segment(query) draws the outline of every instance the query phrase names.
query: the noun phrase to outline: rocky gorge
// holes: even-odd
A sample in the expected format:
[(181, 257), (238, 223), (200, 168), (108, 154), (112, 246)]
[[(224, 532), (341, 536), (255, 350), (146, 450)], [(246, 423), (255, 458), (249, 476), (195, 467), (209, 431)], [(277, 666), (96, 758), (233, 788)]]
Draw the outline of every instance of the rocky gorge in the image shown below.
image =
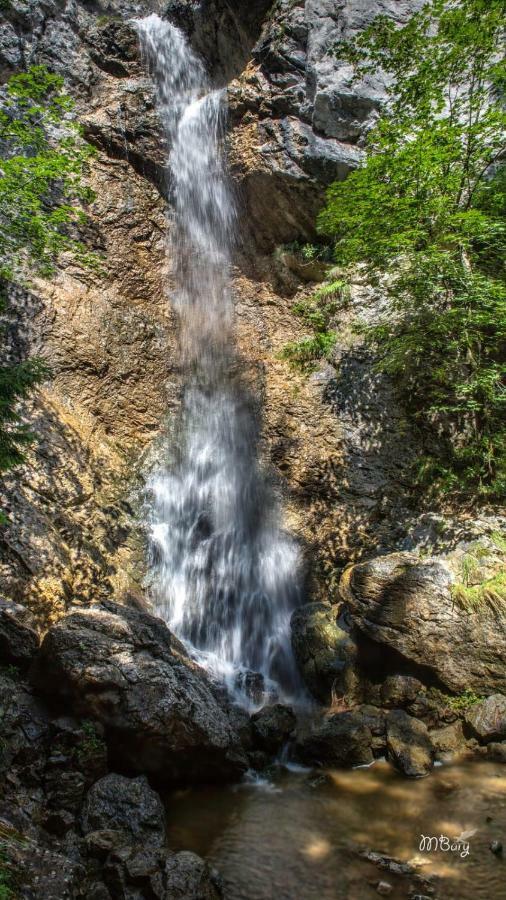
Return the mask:
[[(252, 770), (267, 778), (276, 759), (324, 772), (386, 760), (404, 777), (420, 778), (451, 757), (506, 762), (506, 613), (494, 588), (506, 566), (506, 519), (500, 510), (421, 504), (410, 493), (408, 468), (422, 437), (410, 427), (392, 381), (380, 373), (352, 327), (355, 320), (374, 318), (383, 300), (357, 276), (348, 301), (336, 314), (337, 343), (332, 358), (309, 374), (291, 371), (280, 351), (305, 331), (293, 308), (324, 279), (329, 265), (305, 258), (300, 248), (316, 239), (315, 220), (329, 183), (344, 178), (360, 162), (365, 133), (377, 116), (385, 91), (381, 72), (359, 85), (332, 51), (337, 40), (357, 34), (381, 11), (402, 25), (421, 4), (414, 0), (291, 0), (130, 2), (126, 0), (11, 0), (1, 9), (0, 56), (2, 80), (35, 62), (63, 76), (86, 140), (96, 149), (87, 174), (94, 192), (82, 238), (102, 259), (97, 271), (64, 257), (51, 279), (36, 278), (14, 296), (6, 315), (7, 359), (43, 355), (52, 375), (26, 406), (25, 418), (38, 436), (24, 465), (5, 476), (1, 504), (7, 520), (0, 527), (0, 717), (0, 863), (13, 873), (7, 896), (58, 898), (233, 898), (210, 863), (186, 849), (174, 851), (166, 829), (171, 810), (160, 797), (196, 785), (238, 783)], [(213, 85), (228, 92), (227, 155), (239, 218), (231, 265), (238, 353), (262, 421), (261, 457), (284, 506), (284, 526), (297, 540), (303, 558), (304, 582), (291, 622), (291, 645), (303, 686), (305, 712), (294, 711), (252, 672), (244, 676), (250, 707), (241, 709), (153, 610), (146, 491), (160, 448), (170, 447), (182, 396), (177, 317), (169, 301), (175, 280), (165, 237), (172, 227), (166, 139), (132, 19), (155, 12), (178, 27), (203, 60)], [(409, 870), (397, 896), (454, 896)], [(484, 600), (476, 609), (472, 590)]]

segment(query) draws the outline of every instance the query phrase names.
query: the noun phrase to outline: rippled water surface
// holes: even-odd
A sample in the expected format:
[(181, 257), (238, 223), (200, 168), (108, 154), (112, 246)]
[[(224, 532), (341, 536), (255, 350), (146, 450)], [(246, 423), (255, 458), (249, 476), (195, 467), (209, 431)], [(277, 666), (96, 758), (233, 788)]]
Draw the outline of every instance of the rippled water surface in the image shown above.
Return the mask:
[[(441, 900), (497, 900), (506, 898), (506, 857), (497, 857), (488, 849), (492, 840), (501, 840), (506, 847), (506, 767), (486, 762), (470, 762), (438, 767), (429, 778), (409, 781), (396, 773), (387, 763), (379, 762), (370, 768), (351, 771), (280, 773), (270, 783), (246, 784), (233, 788), (203, 788), (176, 793), (167, 798), (171, 845), (176, 849), (190, 849), (204, 856), (221, 871), (229, 900), (356, 900), (378, 897), (376, 886), (380, 879), (393, 885), (392, 899), (409, 897), (410, 878), (394, 876), (359, 858), (350, 845), (363, 845), (407, 861), (421, 862), (418, 873), (438, 875), (435, 896)], [(470, 831), (468, 857), (449, 852), (419, 853), (420, 834), (456, 837)]]

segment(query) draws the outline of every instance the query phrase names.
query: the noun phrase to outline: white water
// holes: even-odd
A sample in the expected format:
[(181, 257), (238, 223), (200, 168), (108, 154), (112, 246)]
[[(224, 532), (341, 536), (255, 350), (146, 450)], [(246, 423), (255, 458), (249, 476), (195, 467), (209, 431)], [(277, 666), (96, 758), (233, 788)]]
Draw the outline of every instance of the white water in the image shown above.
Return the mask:
[(154, 79), (158, 109), (168, 148), (168, 185), (173, 213), (169, 253), (174, 269), (176, 292), (171, 298), (179, 317), (184, 390), (173, 460), (162, 462), (151, 482), (152, 501), (153, 597), (156, 609), (174, 631), (196, 651), (205, 665), (233, 686), (240, 671), (253, 670), (278, 687), (282, 696), (293, 694), (297, 680), (290, 644), (289, 617), (298, 600), (298, 550), (293, 540), (281, 529), (275, 494), (258, 460), (259, 432), (254, 403), (241, 380), (241, 361), (235, 348), (229, 271), (230, 249), (236, 216), (224, 169), (222, 144), (225, 97), (222, 91), (211, 90), (201, 61), (194, 55), (181, 31), (154, 15), (135, 21), (146, 66)]

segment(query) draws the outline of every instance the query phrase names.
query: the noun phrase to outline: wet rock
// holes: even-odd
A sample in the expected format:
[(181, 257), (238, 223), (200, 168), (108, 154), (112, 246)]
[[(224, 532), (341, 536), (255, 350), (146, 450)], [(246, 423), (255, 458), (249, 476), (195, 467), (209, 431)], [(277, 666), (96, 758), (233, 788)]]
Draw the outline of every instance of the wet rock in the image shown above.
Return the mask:
[(205, 673), (187, 657), (180, 643), (175, 639), (162, 621), (147, 614), (106, 601), (100, 606), (73, 611), (47, 632), (30, 676), (35, 686), (61, 704), (71, 704), (76, 712), (103, 725), (110, 752), (133, 771), (149, 773), (167, 782), (219, 780), (238, 777), (247, 767), (246, 759), (224, 709), (220, 706)]
[(501, 742), (492, 742), (487, 745), (487, 756), (494, 761), (504, 763), (506, 763), (506, 741)]
[(146, 847), (162, 846), (165, 842), (165, 820), (163, 806), (157, 793), (151, 789), (145, 777), (129, 778), (114, 773), (108, 775), (96, 782), (87, 794), (82, 815), (82, 827), (85, 835), (95, 832), (105, 832), (118, 831), (123, 833), (127, 839), (127, 843), (138, 843)]
[(394, 675), (386, 678), (381, 686), (380, 693), (382, 704), (388, 707), (397, 708), (406, 706), (415, 701), (420, 693), (424, 689), (422, 683), (417, 679), (411, 676), (401, 675)]
[(233, 705), (228, 709), (228, 718), (234, 732), (238, 737), (243, 748), (247, 751), (251, 750), (253, 746), (253, 732), (251, 718), (248, 712), (239, 706)]
[(430, 731), (429, 736), (435, 750), (439, 753), (445, 754), (450, 753), (454, 753), (464, 748), (465, 742), (465, 737), (463, 733), (462, 724), (459, 720), (441, 728)]
[(324, 703), (330, 702), (333, 692), (343, 696), (346, 690), (346, 667), (352, 665), (356, 657), (356, 647), (349, 634), (337, 625), (337, 607), (321, 603), (311, 603), (297, 609), (291, 618), (292, 645), (296, 661), (305, 683), (313, 695)]
[(33, 620), (28, 610), (19, 604), (0, 599), (0, 664), (12, 664), (22, 667), (28, 666), (39, 648), (39, 637), (33, 626)]
[(497, 840), (493, 840), (490, 844), (490, 849), (493, 854), (498, 856), (502, 856), (503, 850), (503, 846), (501, 841)]
[(402, 710), (394, 710), (389, 713), (386, 720), (387, 734), (387, 751), (388, 757), (398, 769), (406, 775), (412, 777), (420, 777), (428, 774), (433, 765), (434, 749), (427, 728), (424, 723), (415, 719)]
[(370, 764), (373, 760), (371, 730), (364, 723), (360, 715), (350, 711), (334, 714), (329, 716), (309, 733), (298, 738), (295, 749), (297, 757), (303, 762), (311, 765), (332, 766), (350, 766)]
[(265, 692), (265, 679), (261, 673), (250, 671), (244, 671), (237, 674), (235, 682), (235, 686), (239, 691), (243, 692), (248, 699), (255, 705), (261, 705)]
[(296, 724), (296, 718), (291, 708), (280, 704), (263, 707), (259, 712), (254, 714), (251, 719), (254, 744), (261, 750), (270, 753), (275, 753), (280, 749), (294, 731)]
[(485, 743), (492, 741), (501, 741), (506, 739), (506, 696), (499, 694), (489, 696), (484, 700), (474, 704), (466, 711), (465, 718), (466, 724), (476, 738)]
[(459, 692), (469, 688), (484, 694), (506, 687), (506, 627), (497, 620), (497, 612), (485, 607), (476, 615), (470, 615), (456, 604), (451, 597), (451, 586), (455, 577), (443, 561), (438, 559), (421, 559), (411, 553), (395, 553), (355, 565), (345, 572), (340, 583), (340, 594), (347, 603), (355, 626), (369, 638), (383, 647), (387, 656), (390, 649), (396, 658), (400, 655), (405, 661), (423, 669), (429, 677), (438, 681), (450, 690)]

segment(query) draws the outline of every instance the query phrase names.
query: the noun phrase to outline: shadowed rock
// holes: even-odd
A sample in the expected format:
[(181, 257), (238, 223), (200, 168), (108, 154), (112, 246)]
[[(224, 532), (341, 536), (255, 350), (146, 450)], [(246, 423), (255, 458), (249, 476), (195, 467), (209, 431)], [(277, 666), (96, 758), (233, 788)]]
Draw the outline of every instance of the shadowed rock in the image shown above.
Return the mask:
[(31, 675), (36, 688), (58, 702), (71, 703), (77, 713), (102, 723), (110, 751), (119, 762), (134, 771), (150, 774), (166, 782), (221, 780), (234, 779), (245, 770), (247, 763), (224, 709), (219, 705), (206, 674), (187, 657), (182, 646), (161, 621), (145, 613), (125, 608), (111, 602), (106, 602), (99, 606), (73, 611), (49, 630), (45, 637)]
[(28, 666), (35, 654), (39, 646), (39, 636), (32, 626), (32, 621), (29, 612), (21, 605), (0, 599), (0, 663), (7, 663), (22, 666)]
[(373, 755), (371, 747), (372, 737), (370, 728), (365, 724), (361, 715), (352, 711), (331, 715), (326, 719), (309, 734), (301, 737), (297, 742), (296, 753), (299, 759), (305, 763), (326, 766), (349, 766), (369, 764), (373, 761)]
[(254, 743), (262, 750), (274, 753), (280, 748), (294, 730), (296, 723), (295, 715), (290, 708), (281, 704), (276, 704), (271, 706), (267, 706), (252, 716), (252, 730)]
[(146, 778), (142, 776), (132, 779), (117, 774), (111, 773), (95, 783), (87, 794), (82, 817), (82, 827), (85, 835), (95, 832), (121, 832), (124, 838), (124, 843), (140, 843), (144, 846), (163, 846), (166, 838), (163, 806), (157, 793), (150, 788)]

